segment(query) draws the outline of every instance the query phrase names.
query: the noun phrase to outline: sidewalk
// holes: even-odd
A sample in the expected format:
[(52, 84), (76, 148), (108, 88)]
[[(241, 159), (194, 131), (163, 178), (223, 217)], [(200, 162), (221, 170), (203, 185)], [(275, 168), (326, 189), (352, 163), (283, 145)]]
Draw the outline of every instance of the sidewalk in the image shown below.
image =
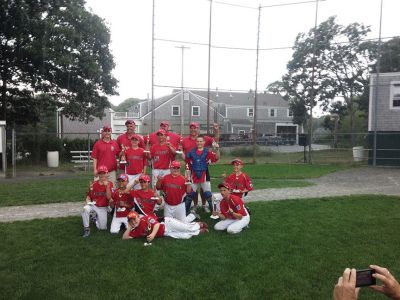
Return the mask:
[[(306, 180), (315, 184), (314, 186), (299, 188), (265, 189), (252, 191), (246, 199), (250, 202), (255, 201), (267, 201), (291, 199), (313, 198), (362, 194), (389, 195), (400, 196), (400, 168), (371, 168), (366, 167), (345, 170), (326, 175), (321, 178)], [(6, 207), (0, 208), (0, 222), (11, 222), (15, 221), (73, 216), (79, 216), (83, 207), (83, 203), (79, 202), (70, 202), (68, 203), (63, 203), (36, 205)]]

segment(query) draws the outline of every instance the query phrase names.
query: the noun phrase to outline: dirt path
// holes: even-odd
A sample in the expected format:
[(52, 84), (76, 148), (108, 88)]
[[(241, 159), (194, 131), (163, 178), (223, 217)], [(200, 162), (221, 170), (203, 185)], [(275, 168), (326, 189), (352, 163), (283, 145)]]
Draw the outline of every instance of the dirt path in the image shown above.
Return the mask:
[[(314, 186), (299, 188), (267, 189), (252, 191), (248, 197), (248, 201), (265, 201), (308, 198), (364, 194), (389, 195), (400, 196), (400, 168), (378, 168), (364, 167), (345, 170), (329, 174), (317, 179), (306, 180), (315, 184)], [(10, 222), (14, 221), (71, 216), (76, 216), (80, 214), (83, 204), (79, 202), (22, 206), (4, 207), (0, 209), (0, 222)]]

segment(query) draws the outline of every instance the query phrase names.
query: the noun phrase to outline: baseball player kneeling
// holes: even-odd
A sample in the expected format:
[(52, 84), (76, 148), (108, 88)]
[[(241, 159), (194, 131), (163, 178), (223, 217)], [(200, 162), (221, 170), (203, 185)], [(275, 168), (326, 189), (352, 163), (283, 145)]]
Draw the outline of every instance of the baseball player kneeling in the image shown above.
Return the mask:
[(155, 237), (160, 237), (167, 236), (178, 239), (188, 239), (201, 233), (208, 232), (207, 224), (202, 222), (198, 222), (186, 223), (170, 217), (165, 217), (163, 222), (158, 222), (157, 219), (152, 216), (141, 216), (136, 212), (133, 211), (128, 214), (128, 229), (124, 233), (122, 239), (126, 240), (127, 239), (142, 237), (146, 238), (147, 242), (152, 242)]
[(111, 199), (111, 191), (113, 186), (112, 182), (108, 181), (108, 168), (103, 165), (97, 168), (97, 173), (99, 177), (99, 180), (91, 183), (86, 199), (86, 204), (83, 209), (82, 216), (83, 223), (84, 229), (83, 237), (88, 237), (90, 233), (89, 221), (91, 212), (94, 212), (96, 215), (96, 227), (101, 230), (107, 230), (107, 208), (109, 204), (109, 200)]
[(133, 207), (134, 205), (132, 198), (130, 194), (126, 189), (128, 182), (129, 178), (127, 174), (120, 174), (117, 180), (119, 185), (117, 189), (112, 193), (112, 198), (110, 201), (110, 206), (114, 208), (114, 213), (111, 225), (110, 232), (113, 233), (119, 233), (121, 225), (124, 224), (126, 229), (128, 226), (127, 216)]
[(222, 199), (220, 203), (220, 212), (218, 212), (218, 216), (222, 220), (215, 224), (214, 229), (219, 231), (225, 230), (229, 233), (235, 234), (241, 232), (243, 228), (249, 224), (250, 220), (250, 216), (244, 205), (243, 200), (239, 197), (231, 194), (231, 188), (229, 184), (225, 183), (219, 183), (218, 187), (222, 196)]

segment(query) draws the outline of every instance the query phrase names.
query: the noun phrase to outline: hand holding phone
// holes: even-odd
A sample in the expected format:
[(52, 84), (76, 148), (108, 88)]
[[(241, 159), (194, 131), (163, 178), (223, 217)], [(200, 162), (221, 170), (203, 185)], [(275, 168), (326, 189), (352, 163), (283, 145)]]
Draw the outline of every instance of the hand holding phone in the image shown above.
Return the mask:
[(372, 276), (375, 272), (375, 270), (373, 269), (364, 269), (360, 270), (357, 270), (356, 273), (356, 287), (361, 287), (365, 286), (376, 285), (376, 278)]

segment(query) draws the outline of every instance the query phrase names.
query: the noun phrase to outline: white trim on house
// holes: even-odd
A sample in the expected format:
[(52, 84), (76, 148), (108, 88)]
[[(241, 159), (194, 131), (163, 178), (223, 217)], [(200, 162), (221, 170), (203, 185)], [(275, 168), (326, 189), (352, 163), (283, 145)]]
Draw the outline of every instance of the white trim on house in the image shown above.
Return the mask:
[[(201, 113), (200, 112), (200, 106), (198, 105), (194, 105), (192, 106), (191, 107), (191, 116), (194, 117), (200, 117)], [(197, 114), (194, 114), (194, 109), (196, 108), (198, 109)]]
[[(400, 81), (391, 81), (390, 84), (390, 97), (389, 102), (390, 100), (390, 106), (389, 106), (391, 110), (400, 110), (400, 105), (398, 106), (394, 106), (394, 101), (399, 101), (400, 103)], [(395, 93), (396, 91), (396, 95)]]
[[(171, 105), (171, 117), (176, 117), (181, 116), (181, 106), (179, 105)], [(174, 108), (178, 108), (178, 114), (174, 114)]]

